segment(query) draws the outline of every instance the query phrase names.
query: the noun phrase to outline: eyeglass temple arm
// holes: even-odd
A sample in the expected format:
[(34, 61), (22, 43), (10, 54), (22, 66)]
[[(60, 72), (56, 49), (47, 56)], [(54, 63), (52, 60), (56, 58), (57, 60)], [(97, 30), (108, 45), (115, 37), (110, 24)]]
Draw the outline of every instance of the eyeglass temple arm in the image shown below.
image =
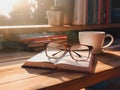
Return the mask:
[[(88, 49), (84, 49), (82, 50), (74, 50), (73, 52), (80, 57), (83, 57), (81, 55), (74, 51), (88, 51)], [(89, 47), (90, 51), (93, 47)]]
[[(53, 54), (51, 55), (54, 56), (62, 51), (62, 50)], [(80, 57), (81, 57), (81, 55), (74, 51), (73, 50), (74, 53)]]
[(80, 57), (83, 57), (81, 55), (74, 51), (73, 52)]
[(62, 50), (57, 52), (53, 54), (51, 55), (54, 56), (62, 51), (64, 50)]

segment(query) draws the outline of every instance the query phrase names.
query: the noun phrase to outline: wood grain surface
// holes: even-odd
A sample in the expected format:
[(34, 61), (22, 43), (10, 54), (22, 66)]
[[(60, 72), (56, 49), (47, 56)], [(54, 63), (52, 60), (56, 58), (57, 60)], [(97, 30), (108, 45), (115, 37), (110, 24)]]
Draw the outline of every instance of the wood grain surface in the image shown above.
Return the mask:
[[(114, 78), (120, 76), (120, 51), (104, 51), (104, 53), (99, 54), (95, 55), (95, 70), (93, 74), (86, 73), (70, 72), (59, 71), (51, 70), (40, 69), (28, 68), (24, 68), (20, 67), (22, 66), (24, 62), (23, 62), (19, 64), (8, 65), (3, 67), (0, 67), (0, 89), (3, 90), (38, 90), (36, 89), (43, 90), (78, 90), (81, 88), (87, 87), (93, 85), (102, 81)], [(10, 63), (8, 62), (3, 62), (6, 63)]]

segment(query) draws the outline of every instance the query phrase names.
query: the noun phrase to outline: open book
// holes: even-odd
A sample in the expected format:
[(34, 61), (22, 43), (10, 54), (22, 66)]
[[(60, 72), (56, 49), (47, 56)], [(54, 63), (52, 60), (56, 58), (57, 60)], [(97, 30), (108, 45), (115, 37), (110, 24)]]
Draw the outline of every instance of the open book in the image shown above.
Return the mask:
[(43, 51), (41, 52), (29, 59), (24, 63), (23, 67), (34, 67), (53, 69), (67, 70), (78, 71), (82, 72), (93, 73), (93, 68), (94, 64), (93, 66), (94, 60), (92, 54), (90, 56), (88, 59), (89, 60), (83, 61), (78, 61), (76, 62), (77, 61), (73, 60), (69, 54), (68, 52), (64, 57), (57, 60), (56, 59), (52, 59), (48, 58), (45, 54), (45, 51)]

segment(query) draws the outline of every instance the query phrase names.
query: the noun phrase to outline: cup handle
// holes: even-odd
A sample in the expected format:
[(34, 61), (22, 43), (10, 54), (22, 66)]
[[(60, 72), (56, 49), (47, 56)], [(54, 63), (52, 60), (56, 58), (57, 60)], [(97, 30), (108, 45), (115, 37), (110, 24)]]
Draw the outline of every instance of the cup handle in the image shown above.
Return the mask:
[(102, 48), (104, 48), (108, 47), (113, 43), (114, 39), (112, 35), (110, 34), (106, 34), (105, 38), (109, 37), (110, 39), (111, 37), (111, 40), (108, 44), (103, 46)]

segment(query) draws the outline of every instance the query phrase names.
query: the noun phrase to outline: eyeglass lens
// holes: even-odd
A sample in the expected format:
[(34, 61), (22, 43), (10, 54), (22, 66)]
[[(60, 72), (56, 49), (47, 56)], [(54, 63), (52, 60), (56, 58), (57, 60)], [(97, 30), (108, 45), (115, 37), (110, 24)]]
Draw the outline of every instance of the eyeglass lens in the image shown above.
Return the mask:
[(65, 46), (61, 44), (55, 43), (49, 43), (46, 49), (47, 53), (48, 56), (52, 58), (60, 58), (65, 52)]
[(70, 53), (72, 57), (76, 60), (86, 60), (88, 58), (89, 54), (89, 48), (86, 46), (79, 45), (75, 45), (70, 48)]

